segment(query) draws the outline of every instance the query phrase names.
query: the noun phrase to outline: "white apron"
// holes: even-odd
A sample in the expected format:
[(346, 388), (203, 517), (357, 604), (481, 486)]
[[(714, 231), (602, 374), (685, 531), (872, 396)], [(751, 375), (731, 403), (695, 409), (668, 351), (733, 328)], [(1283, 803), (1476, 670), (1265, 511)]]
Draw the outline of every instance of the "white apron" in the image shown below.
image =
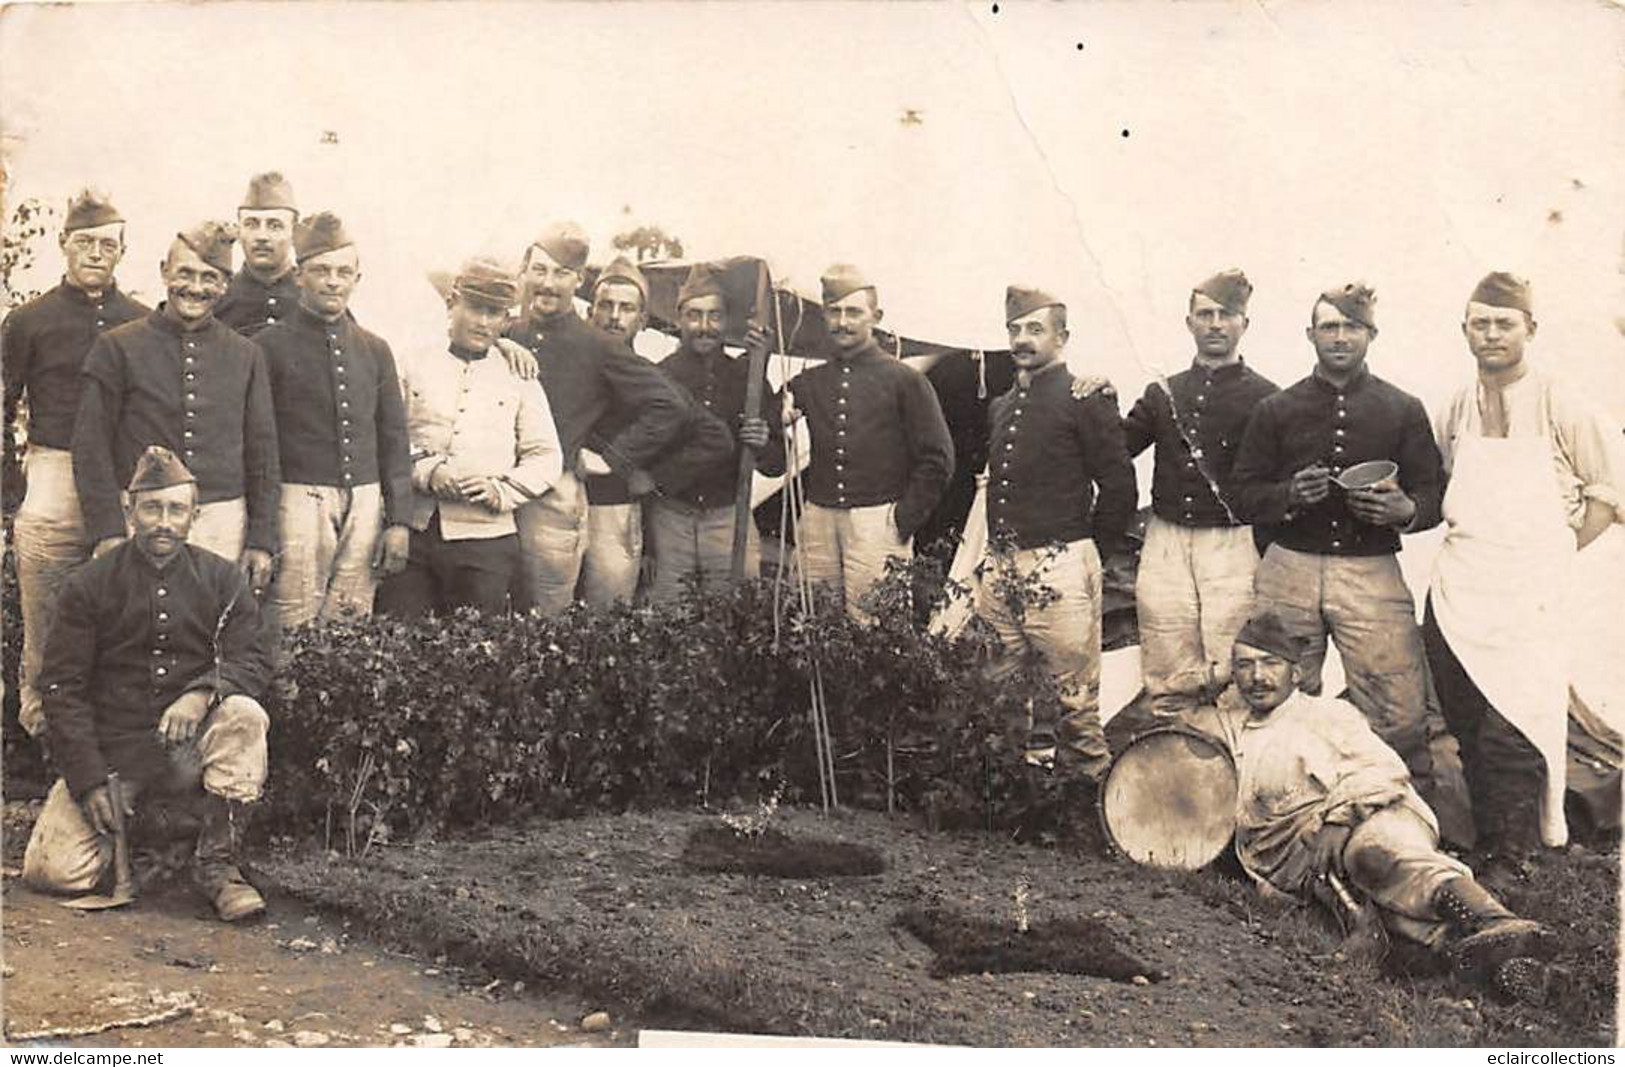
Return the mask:
[(1557, 848), (1568, 841), (1563, 801), (1566, 784), (1568, 680), (1563, 601), (1576, 544), (1555, 473), (1552, 446), (1544, 426), (1538, 435), (1488, 439), (1470, 431), (1460, 436), (1442, 511), (1448, 530), (1436, 561), (1430, 592), (1435, 618), (1453, 653), (1493, 707), (1532, 743), (1546, 760), (1546, 789), (1540, 800), (1540, 835), (1545, 845)]

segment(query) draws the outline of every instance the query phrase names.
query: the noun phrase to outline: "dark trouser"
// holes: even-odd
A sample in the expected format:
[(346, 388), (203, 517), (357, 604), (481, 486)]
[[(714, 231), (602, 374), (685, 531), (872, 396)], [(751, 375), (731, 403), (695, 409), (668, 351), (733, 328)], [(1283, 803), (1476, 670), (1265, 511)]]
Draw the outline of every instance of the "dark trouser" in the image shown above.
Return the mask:
[(1539, 802), (1544, 789), (1546, 770), (1544, 757), (1528, 739), (1492, 706), (1454, 654), (1439, 627), (1429, 599), (1426, 607), (1422, 631), (1430, 668), (1446, 722), (1458, 740), (1481, 850), (1523, 852), (1539, 847)]
[(517, 569), (518, 541), (514, 534), (495, 538), (445, 540), (441, 535), (438, 512), (426, 531), (411, 530), (408, 560), (403, 571), (384, 580), (377, 594), (377, 614), (398, 618), (411, 618), (433, 613), (444, 613), (465, 605), (486, 613), (500, 613), (507, 609), (509, 588)]

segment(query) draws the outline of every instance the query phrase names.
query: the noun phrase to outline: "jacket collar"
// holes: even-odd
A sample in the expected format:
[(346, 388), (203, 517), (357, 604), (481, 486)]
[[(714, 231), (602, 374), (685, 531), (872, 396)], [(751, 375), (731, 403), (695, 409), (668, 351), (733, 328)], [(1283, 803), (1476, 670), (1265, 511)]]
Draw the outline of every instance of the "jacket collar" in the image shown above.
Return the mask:
[(1334, 395), (1341, 394), (1346, 395), (1356, 393), (1365, 387), (1373, 378), (1368, 366), (1362, 365), (1346, 386), (1340, 388), (1327, 380), (1321, 375), (1318, 363), (1308, 380), (1322, 393)]
[(114, 301), (120, 294), (115, 280), (110, 280), (108, 284), (101, 292), (101, 300), (92, 300), (86, 291), (74, 285), (64, 276), (57, 287), (66, 298), (83, 306), (90, 307), (102, 305)]
[(166, 314), (167, 301), (160, 303), (148, 316), (148, 323), (166, 334), (176, 337), (198, 337), (210, 332), (219, 325), (212, 313), (195, 326), (189, 328)]
[(1222, 380), (1242, 376), (1247, 370), (1244, 357), (1239, 357), (1234, 361), (1216, 366), (1210, 366), (1202, 363), (1199, 359), (1193, 358), (1191, 365), (1193, 371), (1218, 380)]

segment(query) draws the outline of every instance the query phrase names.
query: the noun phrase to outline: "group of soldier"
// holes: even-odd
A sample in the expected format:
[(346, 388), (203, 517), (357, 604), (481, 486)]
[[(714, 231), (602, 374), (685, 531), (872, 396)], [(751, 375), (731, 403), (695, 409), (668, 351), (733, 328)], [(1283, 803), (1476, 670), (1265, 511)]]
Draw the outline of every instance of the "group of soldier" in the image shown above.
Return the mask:
[[(83, 892), (104, 875), (114, 817), (153, 790), (201, 798), (198, 877), (224, 919), (264, 908), (233, 859), (247, 809), (264, 784), (266, 717), (258, 702), (275, 664), (264, 631), (360, 611), (407, 618), (462, 607), (561, 613), (578, 597), (598, 606), (639, 596), (646, 534), (655, 604), (730, 577), (740, 463), (772, 477), (786, 472), (790, 428), (803, 419), (812, 440), (796, 561), (864, 623), (865, 595), (935, 509), (953, 474), (955, 449), (928, 379), (877, 344), (878, 288), (850, 265), (832, 266), (820, 280), (830, 350), (778, 392), (724, 348), (729, 293), (711, 267), (694, 266), (677, 296), (678, 350), (656, 365), (631, 347), (651, 315), (649, 280), (623, 257), (596, 272), (585, 322), (573, 303), (588, 277), (589, 241), (575, 224), (552, 224), (525, 247), (517, 274), (491, 258), (466, 261), (446, 292), (448, 344), (424, 344), (403, 362), (349, 311), (362, 272), (360, 252), (334, 213), (300, 216), (289, 181), (272, 172), (252, 178), (234, 224), (206, 222), (177, 234), (161, 266), (167, 301), (149, 311), (115, 284), (126, 222), (107, 198), (87, 192), (71, 201), (61, 236), (65, 279), (3, 322), (8, 461), (18, 402), (28, 400), (27, 491), (14, 527), (25, 624), (21, 719), (47, 738), (61, 774), (32, 838), (24, 871), (36, 886)], [(1067, 307), (1043, 289), (1009, 286), (1004, 309), (1016, 382), (990, 405), (985, 515), (991, 548), (976, 580), (975, 608), (1001, 638), (994, 674), (1041, 662), (1062, 712), (1029, 724), (1027, 762), (1098, 781), (1111, 763), (1099, 711), (1103, 562), (1124, 552), (1138, 499), (1133, 456), (1153, 448), (1152, 515), (1140, 554), (1136, 594), (1145, 686), (1155, 718), (1184, 722), (1217, 703), (1254, 726), (1275, 722), (1270, 747), (1230, 740), (1245, 782), (1240, 851), (1259, 881), (1296, 893), (1312, 874), (1338, 870), (1396, 914), (1523, 947), (1528, 933), (1439, 849), (1438, 821), (1458, 746), (1483, 854), (1502, 856), (1563, 844), (1562, 747), (1566, 702), (1552, 575), (1618, 517), (1617, 432), (1524, 355), (1536, 331), (1528, 283), (1497, 271), (1470, 292), (1462, 329), (1479, 372), (1432, 424), (1421, 403), (1365, 366), (1377, 330), (1374, 291), (1359, 282), (1320, 292), (1310, 304), (1311, 374), (1280, 390), (1240, 358), (1252, 285), (1231, 269), (1193, 287), (1185, 318), (1196, 348), (1190, 368), (1152, 382), (1123, 418), (1110, 384), (1066, 369)], [(1400, 536), (1449, 523), (1422, 626), (1397, 561)], [(1285, 712), (1319, 695), (1328, 635), (1338, 646), (1355, 715)], [(1249, 778), (1244, 751), (1328, 753), (1329, 767), (1304, 758)], [(1381, 787), (1347, 796), (1336, 776), (1375, 767)], [(1018, 604), (1021, 582), (1042, 583), (1049, 595)]]

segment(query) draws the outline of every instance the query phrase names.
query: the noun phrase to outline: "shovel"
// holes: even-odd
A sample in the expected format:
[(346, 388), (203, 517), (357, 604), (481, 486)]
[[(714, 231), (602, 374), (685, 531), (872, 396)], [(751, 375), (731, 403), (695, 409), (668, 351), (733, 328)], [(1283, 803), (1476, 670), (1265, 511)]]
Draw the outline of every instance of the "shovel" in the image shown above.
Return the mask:
[(1378, 964), (1387, 954), (1389, 946), (1386, 931), (1375, 908), (1359, 901), (1334, 872), (1327, 872), (1327, 881), (1337, 901), (1337, 913), (1346, 934), (1339, 949), (1349, 958)]
[(125, 906), (136, 900), (128, 843), (123, 792), (118, 776), (115, 772), (108, 775), (107, 784), (113, 815), (113, 886), (110, 894), (92, 894), (59, 902), (62, 907), (84, 911), (105, 910)]

